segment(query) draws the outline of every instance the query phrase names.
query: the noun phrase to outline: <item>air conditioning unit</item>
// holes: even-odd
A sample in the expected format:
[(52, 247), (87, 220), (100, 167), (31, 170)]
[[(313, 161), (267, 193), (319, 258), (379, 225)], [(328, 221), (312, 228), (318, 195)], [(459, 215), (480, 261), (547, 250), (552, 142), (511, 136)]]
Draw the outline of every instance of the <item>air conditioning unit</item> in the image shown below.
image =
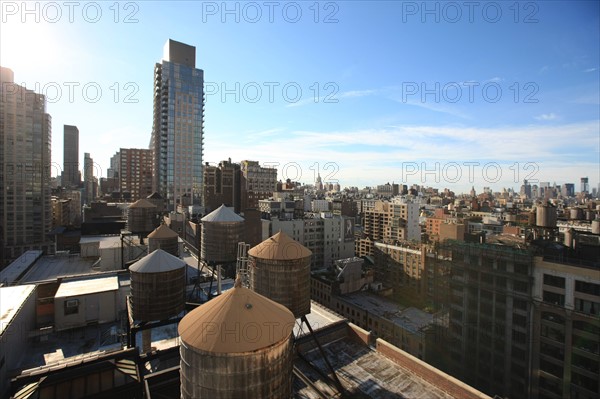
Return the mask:
[(79, 304), (79, 300), (77, 299), (66, 300), (66, 307), (68, 308), (77, 307)]

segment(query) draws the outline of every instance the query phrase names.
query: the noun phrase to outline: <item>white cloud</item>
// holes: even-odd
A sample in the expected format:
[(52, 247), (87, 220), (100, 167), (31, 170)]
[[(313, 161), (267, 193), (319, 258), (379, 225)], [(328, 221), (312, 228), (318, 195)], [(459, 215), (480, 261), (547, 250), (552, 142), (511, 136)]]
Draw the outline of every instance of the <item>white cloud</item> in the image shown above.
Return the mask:
[[(234, 148), (227, 142), (211, 142), (205, 159), (223, 159), (230, 157), (235, 160), (254, 159), (263, 162), (279, 162), (280, 179), (286, 177), (294, 178), (297, 168), (301, 175), (297, 180), (311, 182), (316, 169), (321, 170), (321, 176), (339, 179), (341, 185), (370, 185), (392, 180), (399, 182), (406, 180), (402, 168), (408, 165), (417, 165), (419, 169), (438, 170), (437, 183), (435, 173), (420, 173), (411, 177), (410, 183), (419, 183), (412, 178), (424, 180), (423, 184), (439, 187), (481, 187), (485, 186), (516, 187), (527, 174), (535, 172), (535, 176), (528, 176), (542, 181), (573, 182), (579, 174), (598, 169), (596, 164), (584, 160), (585, 155), (598, 150), (598, 121), (556, 126), (540, 125), (481, 128), (453, 126), (393, 126), (382, 129), (368, 129), (345, 131), (291, 131), (257, 141), (252, 145), (245, 148)], [(439, 172), (447, 165), (459, 164), (463, 177), (454, 184), (443, 179)], [(496, 163), (500, 165), (501, 179), (494, 184), (482, 177), (484, 165), (491, 165), (490, 174), (497, 168)], [(468, 168), (464, 162), (478, 162), (473, 183), (467, 180)], [(325, 164), (330, 168), (324, 172)]]
[(534, 117), (534, 119), (542, 121), (546, 121), (555, 120), (558, 118), (556, 114), (554, 113), (550, 113), (546, 114), (542, 114)]

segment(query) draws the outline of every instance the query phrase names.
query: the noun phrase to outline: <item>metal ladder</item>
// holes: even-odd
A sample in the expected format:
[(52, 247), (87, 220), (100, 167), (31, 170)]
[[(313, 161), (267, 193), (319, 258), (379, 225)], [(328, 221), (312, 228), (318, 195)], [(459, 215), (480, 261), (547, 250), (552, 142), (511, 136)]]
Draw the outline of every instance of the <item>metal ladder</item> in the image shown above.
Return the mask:
[(242, 287), (249, 288), (250, 286), (250, 278), (248, 264), (248, 258), (247, 254), (250, 247), (250, 245), (243, 242), (239, 242), (237, 252), (236, 273), (236, 277), (240, 276)]

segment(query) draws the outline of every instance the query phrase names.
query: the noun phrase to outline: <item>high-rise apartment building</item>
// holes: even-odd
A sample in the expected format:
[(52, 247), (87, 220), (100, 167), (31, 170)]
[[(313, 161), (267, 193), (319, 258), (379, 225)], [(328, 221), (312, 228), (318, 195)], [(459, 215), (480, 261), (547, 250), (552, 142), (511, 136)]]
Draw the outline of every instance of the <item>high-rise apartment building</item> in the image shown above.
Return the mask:
[(581, 192), (584, 193), (589, 193), (590, 188), (589, 185), (589, 178), (587, 177), (581, 177), (580, 182), (581, 188)]
[(574, 197), (575, 195), (575, 184), (573, 183), (564, 183), (562, 187), (562, 195), (565, 196), (570, 197)]
[(45, 96), (14, 83), (13, 70), (0, 67), (0, 188), (0, 223), (4, 241), (0, 243), (6, 261), (15, 258), (25, 251), (31, 249), (48, 249), (49, 241), (46, 235), (50, 231), (52, 220), (52, 211), (50, 201), (51, 129), (51, 117), (46, 111)]
[(391, 244), (395, 244), (405, 241), (420, 241), (419, 211), (419, 207), (418, 203), (402, 199), (395, 199), (391, 202), (385, 201), (378, 201), (374, 202), (373, 207), (363, 210), (363, 225), (365, 238), (358, 241), (356, 251), (359, 257), (369, 255), (373, 255), (373, 242), (381, 242)]
[(118, 150), (110, 159), (110, 166), (107, 170), (107, 177), (110, 178), (114, 178), (118, 177), (119, 173), (120, 161), (120, 153)]
[(258, 201), (269, 198), (277, 189), (277, 168), (261, 167), (258, 162), (245, 160), (241, 162), (242, 182), (242, 209), (258, 209), (259, 205)]
[(61, 185), (68, 188), (79, 187), (81, 178), (79, 166), (79, 131), (76, 126), (68, 125), (64, 125), (63, 159), (63, 169), (61, 179)]
[(202, 191), (204, 99), (203, 70), (197, 69), (195, 64), (196, 52), (195, 47), (169, 39), (164, 46), (163, 60), (154, 67), (154, 117), (150, 147), (153, 152), (153, 190), (159, 193), (166, 201), (169, 210), (174, 210), (177, 203), (182, 203), (182, 196), (191, 197), (193, 204), (200, 204)]
[(212, 211), (224, 204), (229, 207), (233, 207), (238, 214), (241, 210), (241, 174), (240, 165), (236, 163), (232, 163), (230, 158), (229, 160), (220, 162), (217, 166), (206, 164), (203, 171), (204, 175), (203, 183), (204, 185), (203, 194), (204, 204), (207, 213)]
[(147, 149), (125, 148), (121, 148), (118, 154), (118, 166), (117, 166), (120, 191), (123, 196), (129, 198), (132, 202), (147, 197), (153, 193), (152, 188), (152, 150)]
[(89, 153), (84, 153), (84, 203), (89, 205), (93, 202), (96, 197), (96, 192), (97, 182), (95, 182), (94, 169), (94, 163)]
[(600, 391), (600, 339), (600, 274), (591, 262), (587, 263), (562, 259), (556, 261), (536, 256), (535, 263), (533, 298), (534, 309), (533, 313), (532, 368), (532, 387), (530, 398), (571, 398), (586, 399), (597, 398)]
[(532, 295), (534, 259), (532, 253), (526, 250), (511, 246), (467, 243), (455, 241), (442, 244), (449, 255), (446, 259), (451, 276), (448, 302), (450, 308), (449, 327), (450, 341), (448, 345), (450, 372), (463, 381), (472, 384), (487, 394), (511, 398), (530, 398), (530, 385), (531, 327), (533, 310)]
[(263, 220), (263, 239), (267, 238), (281, 230), (312, 251), (312, 258), (311, 269), (329, 268), (335, 260), (349, 258), (354, 256), (354, 227), (353, 218), (342, 216), (334, 216), (330, 214), (311, 214), (302, 219), (282, 220), (275, 218), (271, 220)]

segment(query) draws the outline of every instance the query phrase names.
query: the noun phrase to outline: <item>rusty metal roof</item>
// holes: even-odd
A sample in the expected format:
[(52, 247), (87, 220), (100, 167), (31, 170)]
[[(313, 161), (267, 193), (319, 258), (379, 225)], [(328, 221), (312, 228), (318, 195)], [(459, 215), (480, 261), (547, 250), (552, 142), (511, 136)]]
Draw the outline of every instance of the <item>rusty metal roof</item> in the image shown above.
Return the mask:
[(249, 250), (248, 254), (256, 258), (274, 260), (293, 260), (300, 259), (311, 256), (312, 252), (301, 244), (289, 237), (286, 233), (279, 231), (279, 232), (256, 246)]
[(249, 289), (237, 285), (225, 293), (193, 310), (180, 321), (178, 331), (181, 339), (186, 345), (202, 351), (216, 353), (244, 353), (266, 348), (289, 338), (292, 333), (295, 322), (293, 314), (285, 307)]

